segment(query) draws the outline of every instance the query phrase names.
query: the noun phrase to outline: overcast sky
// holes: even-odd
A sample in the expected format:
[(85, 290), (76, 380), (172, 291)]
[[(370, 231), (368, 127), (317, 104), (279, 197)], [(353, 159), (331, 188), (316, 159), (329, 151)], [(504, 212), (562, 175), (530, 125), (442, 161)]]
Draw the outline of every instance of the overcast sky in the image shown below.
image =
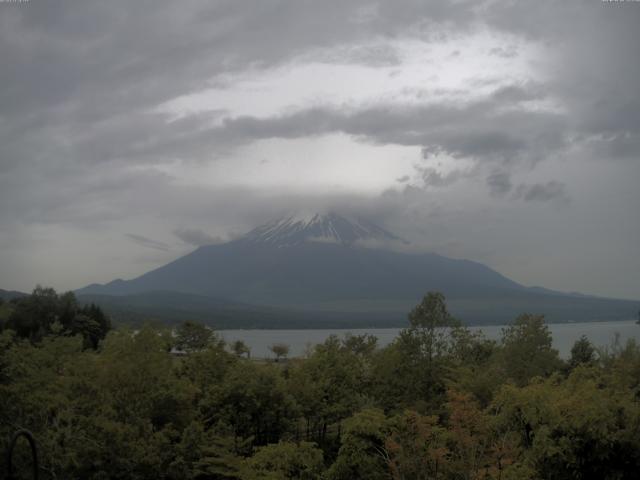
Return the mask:
[(616, 297), (640, 298), (640, 2), (562, 1), (302, 1), (193, 1), (189, 0), (65, 1), (30, 0), (20, 3), (0, 2), (0, 288), (31, 290), (37, 282), (62, 290), (136, 276), (205, 244), (225, 241), (279, 214), (296, 209), (363, 214), (413, 243), (414, 248), (482, 262), (523, 284)]

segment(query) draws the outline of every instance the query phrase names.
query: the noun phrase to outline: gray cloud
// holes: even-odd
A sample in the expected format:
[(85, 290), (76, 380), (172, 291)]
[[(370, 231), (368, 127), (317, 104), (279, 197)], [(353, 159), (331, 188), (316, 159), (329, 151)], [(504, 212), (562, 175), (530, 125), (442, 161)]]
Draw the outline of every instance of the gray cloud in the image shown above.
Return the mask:
[[(525, 155), (537, 161), (564, 147), (567, 135), (576, 138), (582, 129), (608, 155), (632, 157), (638, 145), (637, 67), (633, 61), (633, 41), (630, 26), (638, 13), (623, 6), (624, 14), (598, 6), (548, 4), (547, 14), (520, 2), (478, 10), (472, 1), (447, 5), (431, 2), (398, 1), (391, 6), (362, 1), (339, 3), (341, 16), (330, 15), (327, 8), (293, 2), (283, 7), (274, 2), (260, 2), (251, 6), (225, 2), (142, 2), (135, 4), (112, 2), (105, 6), (59, 2), (53, 7), (43, 2), (32, 2), (28, 8), (3, 9), (0, 57), (13, 68), (0, 72), (3, 91), (0, 95), (0, 157), (4, 168), (45, 155), (72, 158), (79, 162), (120, 159), (129, 162), (162, 162), (179, 158), (212, 160), (221, 149), (260, 138), (293, 138), (339, 131), (374, 142), (429, 146), (456, 155), (508, 160)], [(177, 95), (206, 86), (216, 76), (254, 65), (265, 67), (300, 57), (319, 58), (326, 47), (338, 47), (326, 62), (360, 62), (374, 66), (398, 62), (394, 49), (381, 42), (373, 46), (357, 45), (362, 39), (397, 35), (401, 32), (435, 42), (448, 31), (460, 31), (478, 22), (518, 35), (539, 39), (560, 37), (581, 68), (566, 71), (567, 62), (558, 63), (565, 75), (546, 85), (515, 85), (497, 90), (491, 98), (469, 105), (439, 104), (430, 109), (401, 111), (400, 107), (377, 107), (344, 113), (319, 109), (271, 119), (227, 118), (223, 128), (211, 128), (211, 121), (224, 113), (218, 112), (167, 124), (165, 116), (149, 113), (154, 106)], [(568, 114), (517, 110), (504, 112), (504, 107), (558, 93), (568, 100), (582, 91), (590, 97), (571, 102)], [(603, 83), (592, 75), (597, 69), (590, 55), (586, 65), (584, 42), (600, 51), (610, 45), (617, 54), (597, 56), (615, 76), (616, 92), (593, 90)], [(602, 32), (603, 28), (588, 27), (603, 22), (609, 29), (595, 40), (591, 31)], [(562, 18), (577, 18), (577, 28), (567, 30)], [(539, 24), (522, 23), (522, 18), (539, 19)], [(91, 33), (92, 42), (79, 41)], [(127, 11), (126, 21), (121, 21), (121, 11)]]
[(491, 48), (489, 54), (497, 56), (503, 58), (513, 58), (518, 55), (517, 50), (513, 45), (508, 47), (497, 47)]
[(423, 182), (425, 187), (445, 187), (451, 185), (461, 179), (472, 175), (472, 173), (468, 171), (458, 170), (454, 170), (445, 174), (442, 173), (435, 168), (431, 167), (420, 168)]
[(382, 67), (399, 65), (401, 61), (399, 54), (396, 49), (389, 45), (385, 44), (377, 44), (379, 45), (354, 46), (350, 46), (339, 48), (324, 52), (310, 52), (307, 56), (309, 59), (317, 62), (338, 63), (361, 65), (372, 67)]
[(222, 243), (223, 239), (220, 237), (215, 237), (208, 234), (202, 230), (198, 229), (175, 229), (173, 232), (176, 237), (177, 237), (185, 243), (196, 246), (201, 246)]
[(502, 197), (511, 191), (512, 187), (511, 179), (509, 174), (504, 172), (497, 172), (493, 173), (486, 178), (486, 183), (489, 188), (491, 195), (498, 197)]
[[(98, 245), (110, 234), (141, 230), (123, 238), (150, 248), (153, 262), (169, 260), (168, 244), (154, 239), (155, 231), (173, 232), (189, 246), (245, 230), (294, 204), (313, 209), (331, 208), (362, 211), (418, 244), (421, 238), (428, 247), (446, 246), (443, 253), (482, 260), (524, 276), (530, 274), (522, 258), (539, 247), (527, 241), (527, 231), (538, 221), (567, 233), (567, 241), (552, 246), (588, 269), (604, 239), (617, 246), (605, 265), (617, 265), (605, 283), (577, 273), (566, 279), (566, 288), (639, 295), (638, 265), (623, 258), (639, 258), (636, 242), (640, 229), (634, 206), (639, 203), (637, 184), (640, 149), (640, 64), (637, 60), (640, 10), (634, 3), (570, 2), (418, 2), (411, 0), (373, 3), (365, 0), (320, 2), (159, 0), (92, 2), (30, 0), (27, 5), (0, 5), (0, 141), (0, 273), (0, 287), (13, 287), (12, 282), (43, 282), (44, 267), (58, 235), (76, 239), (74, 246)], [(277, 67), (285, 70), (306, 61), (402, 69), (402, 57), (390, 43), (404, 40), (437, 43), (480, 30), (505, 36), (504, 45), (487, 52), (496, 57), (518, 60), (530, 46), (544, 53), (533, 66), (537, 78), (498, 87), (494, 92), (467, 102), (434, 94), (430, 104), (399, 104), (389, 100), (331, 106), (319, 100), (301, 104), (273, 116), (235, 116), (221, 108), (170, 122), (156, 107), (176, 97), (211, 87), (233, 88), (234, 75)], [(270, 190), (179, 184), (163, 166), (168, 165), (207, 164), (226, 157), (236, 149), (264, 139), (304, 139), (338, 132), (375, 146), (400, 145), (421, 148), (428, 154), (416, 172), (429, 188), (405, 184), (378, 197), (350, 194), (304, 195), (284, 187)], [(125, 246), (96, 261), (95, 272), (129, 268), (130, 260)], [(440, 170), (429, 163), (440, 155), (467, 162), (472, 167)], [(536, 209), (535, 222), (526, 216), (524, 203), (561, 202), (565, 209)], [(435, 91), (420, 83), (414, 89), (420, 101)], [(481, 194), (471, 192), (475, 184), (494, 197), (490, 208)], [(487, 81), (483, 76), (475, 84), (444, 93), (464, 93)], [(87, 273), (66, 277), (67, 286), (77, 286)], [(540, 240), (541, 254), (528, 262), (536, 265), (550, 247)], [(579, 234), (588, 223), (593, 246)], [(199, 226), (176, 231), (177, 225)], [(624, 218), (625, 229), (615, 229)]]
[(528, 184), (522, 184), (517, 187), (515, 193), (515, 198), (523, 199), (526, 202), (541, 202), (558, 201), (564, 203), (568, 202), (570, 198), (566, 190), (566, 185), (563, 183), (555, 181), (550, 181), (546, 183)]
[(156, 249), (156, 250), (167, 251), (169, 250), (169, 246), (162, 242), (154, 240), (138, 234), (126, 233), (125, 236), (137, 244), (146, 247)]
[(504, 110), (505, 104), (514, 104), (514, 92), (508, 95), (503, 95), (462, 105), (446, 102), (424, 106), (379, 106), (352, 111), (342, 111), (320, 108), (314, 108), (272, 118), (239, 117), (224, 119), (222, 127), (212, 130), (212, 134), (222, 138), (232, 138), (247, 141), (269, 138), (296, 138), (340, 132), (377, 144), (390, 144), (424, 146), (432, 154), (445, 153), (458, 158), (472, 158), (508, 162), (524, 159), (534, 162), (565, 146), (566, 120), (561, 114), (541, 111), (529, 111), (524, 109)]
[(501, 87), (492, 93), (492, 98), (500, 102), (515, 104), (525, 101), (541, 99), (545, 97), (544, 87), (539, 84), (530, 83), (524, 85), (514, 84)]

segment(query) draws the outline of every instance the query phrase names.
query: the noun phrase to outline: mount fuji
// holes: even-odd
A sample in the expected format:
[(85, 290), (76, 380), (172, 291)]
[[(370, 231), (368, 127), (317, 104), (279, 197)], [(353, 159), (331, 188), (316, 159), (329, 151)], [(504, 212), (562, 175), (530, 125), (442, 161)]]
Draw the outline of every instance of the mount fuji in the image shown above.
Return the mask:
[(409, 243), (365, 219), (356, 217), (348, 219), (334, 213), (323, 215), (317, 214), (288, 216), (265, 224), (247, 233), (242, 240), (246, 242), (260, 243), (280, 247), (298, 246), (307, 242), (321, 242), (346, 245), (379, 243), (386, 244), (396, 242)]
[(402, 325), (406, 322), (406, 313), (428, 291), (444, 292), (453, 315), (470, 324), (505, 323), (523, 312), (544, 313), (549, 321), (561, 322), (630, 319), (637, 309), (637, 302), (568, 294), (535, 287), (526, 287), (479, 263), (448, 258), (431, 253), (406, 253), (406, 241), (365, 219), (331, 213), (289, 216), (261, 225), (239, 238), (224, 244), (202, 246), (185, 256), (131, 280), (116, 280), (104, 285), (93, 284), (77, 291), (81, 300), (97, 302), (127, 318), (132, 312), (172, 321), (187, 318), (203, 319), (219, 327), (292, 327)]

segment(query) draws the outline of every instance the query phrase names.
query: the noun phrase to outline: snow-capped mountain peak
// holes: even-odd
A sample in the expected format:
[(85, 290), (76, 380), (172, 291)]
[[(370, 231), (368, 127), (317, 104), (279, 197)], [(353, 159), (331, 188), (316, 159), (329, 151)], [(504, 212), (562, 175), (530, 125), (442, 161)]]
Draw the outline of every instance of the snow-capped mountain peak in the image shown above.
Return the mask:
[(364, 219), (355, 217), (348, 217), (332, 213), (322, 215), (314, 212), (314, 214), (299, 214), (287, 216), (267, 223), (254, 229), (245, 235), (242, 240), (257, 243), (263, 243), (280, 247), (294, 246), (307, 242), (318, 242), (333, 243), (345, 245), (352, 245), (356, 243), (384, 243), (402, 241), (401, 239), (380, 227)]

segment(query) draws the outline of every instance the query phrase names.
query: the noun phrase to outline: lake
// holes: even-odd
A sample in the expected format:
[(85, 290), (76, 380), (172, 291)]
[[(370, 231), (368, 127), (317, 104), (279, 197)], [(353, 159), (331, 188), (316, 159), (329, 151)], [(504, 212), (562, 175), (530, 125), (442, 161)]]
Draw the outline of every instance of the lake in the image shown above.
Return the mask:
[[(286, 330), (222, 330), (218, 332), (228, 342), (242, 340), (250, 347), (252, 357), (263, 358), (274, 357), (268, 347), (276, 343), (283, 343), (290, 346), (290, 357), (302, 356), (308, 347), (317, 344), (322, 343), (332, 334), (342, 337), (347, 333), (358, 335), (367, 333), (378, 337), (378, 346), (384, 346), (390, 344), (401, 329), (397, 328), (372, 328), (370, 329), (320, 329)], [(640, 326), (632, 320), (627, 321), (551, 324), (547, 324), (553, 336), (553, 345), (559, 352), (562, 357), (568, 358), (574, 342), (584, 334), (596, 347), (610, 346), (617, 333), (623, 345), (629, 338), (634, 338), (640, 341)], [(498, 340), (505, 325), (470, 327), (474, 331), (482, 330), (488, 338)]]

